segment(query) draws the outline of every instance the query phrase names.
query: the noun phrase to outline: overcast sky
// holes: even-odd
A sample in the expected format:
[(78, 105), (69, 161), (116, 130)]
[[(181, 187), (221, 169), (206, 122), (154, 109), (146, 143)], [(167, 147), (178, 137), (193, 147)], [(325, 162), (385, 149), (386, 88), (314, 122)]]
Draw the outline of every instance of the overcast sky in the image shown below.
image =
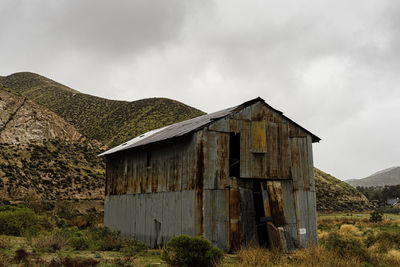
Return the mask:
[(178, 100), (207, 112), (211, 112), (235, 105), (258, 96), (321, 138), (321, 142), (313, 145), (315, 166), (341, 179), (362, 178), (379, 170), (400, 164), (400, 0), (306, 1), (191, 1), (183, 0), (103, 1), (61, 0), (35, 1), (1, 0), (0, 7), (0, 75), (8, 75), (15, 72), (30, 71), (46, 76), (82, 92), (103, 97), (130, 101), (151, 97), (166, 97)]

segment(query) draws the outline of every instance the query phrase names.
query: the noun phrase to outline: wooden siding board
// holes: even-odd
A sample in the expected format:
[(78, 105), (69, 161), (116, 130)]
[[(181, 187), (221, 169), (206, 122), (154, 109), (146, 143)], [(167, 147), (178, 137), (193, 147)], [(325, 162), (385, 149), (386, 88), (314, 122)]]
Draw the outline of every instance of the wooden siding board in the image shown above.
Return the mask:
[(267, 138), (267, 173), (268, 177), (266, 178), (278, 178), (278, 126), (277, 124), (272, 122), (268, 122), (267, 125), (267, 132), (266, 130)]
[(204, 152), (204, 189), (218, 189), (217, 163), (217, 137), (218, 133), (213, 131), (209, 131), (205, 128), (203, 131), (204, 142), (203, 146)]
[(279, 165), (279, 178), (283, 179), (286, 178), (288, 179), (292, 177), (291, 176), (290, 170), (291, 164), (290, 159), (291, 161), (290, 154), (289, 142), (288, 129), (288, 125), (285, 123), (279, 123)]
[(250, 123), (251, 122), (242, 120), (241, 122), (240, 120), (240, 157), (241, 155), (240, 164), (240, 177), (245, 177), (249, 178), (252, 177), (252, 165), (250, 149)]

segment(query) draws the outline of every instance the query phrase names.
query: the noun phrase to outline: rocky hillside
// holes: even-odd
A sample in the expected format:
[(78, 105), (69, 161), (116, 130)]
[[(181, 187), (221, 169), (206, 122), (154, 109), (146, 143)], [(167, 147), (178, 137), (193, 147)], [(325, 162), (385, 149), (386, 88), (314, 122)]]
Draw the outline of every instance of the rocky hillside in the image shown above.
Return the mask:
[(0, 86), (0, 143), (21, 144), (27, 144), (35, 142), (40, 142), (45, 139), (52, 139), (57, 138), (68, 141), (79, 141), (83, 136), (71, 125), (54, 113), (46, 109), (32, 101), (12, 93), (8, 90)]
[(28, 198), (52, 200), (59, 199), (102, 199), (104, 191), (104, 162), (96, 156), (101, 150), (98, 143), (86, 140), (75, 128), (55, 113), (24, 97), (13, 93), (8, 88), (0, 87), (0, 200), (23, 200)]
[(356, 179), (346, 180), (345, 182), (355, 187), (359, 186), (364, 187), (394, 185), (399, 185), (400, 183), (400, 167), (397, 166), (382, 170), (362, 179)]
[(369, 202), (367, 198), (353, 187), (346, 183), (316, 168), (314, 168), (315, 181), (316, 185), (317, 207), (317, 211), (349, 211), (364, 210), (372, 207), (371, 203)]
[(106, 145), (111, 146), (117, 145), (136, 136), (155, 128), (158, 128), (204, 114), (201, 111), (174, 100), (163, 98), (157, 98), (145, 99), (131, 102), (111, 100), (80, 93), (79, 92), (35, 73), (22, 72), (24, 73), (17, 73), (4, 77), (0, 77), (0, 83), (17, 93), (36, 102), (41, 105), (54, 112), (76, 127), (79, 132), (90, 139), (95, 139)]

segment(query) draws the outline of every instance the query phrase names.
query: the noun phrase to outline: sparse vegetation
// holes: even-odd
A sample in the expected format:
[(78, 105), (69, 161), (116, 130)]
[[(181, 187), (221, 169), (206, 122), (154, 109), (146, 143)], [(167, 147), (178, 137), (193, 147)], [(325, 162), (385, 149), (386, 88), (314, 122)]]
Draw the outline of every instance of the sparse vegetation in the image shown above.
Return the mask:
[(360, 211), (367, 210), (373, 208), (372, 204), (368, 200), (364, 195), (348, 184), (314, 167), (315, 184), (316, 190), (316, 194), (317, 210), (326, 212), (329, 211), (333, 212), (344, 211)]
[(223, 257), (223, 253), (219, 248), (213, 247), (209, 241), (201, 237), (192, 237), (184, 235), (179, 235), (181, 236), (176, 236), (169, 241), (167, 245), (162, 254), (162, 259), (172, 266), (180, 267), (187, 266), (199, 267), (216, 266), (220, 263)]

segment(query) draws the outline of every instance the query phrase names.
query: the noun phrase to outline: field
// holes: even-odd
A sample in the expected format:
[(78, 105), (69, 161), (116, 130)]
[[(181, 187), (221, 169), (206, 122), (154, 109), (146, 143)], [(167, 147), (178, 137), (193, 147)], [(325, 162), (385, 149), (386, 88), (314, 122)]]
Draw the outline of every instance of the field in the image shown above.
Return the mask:
[[(26, 207), (0, 206), (0, 266), (150, 266), (168, 266), (161, 258), (163, 249), (152, 250), (146, 249), (141, 242), (124, 239), (118, 233), (112, 232), (98, 224), (98, 218), (91, 216), (82, 219), (78, 222), (73, 220), (66, 220), (56, 215), (38, 214)], [(225, 254), (220, 266), (255, 266), (259, 267), (272, 266), (400, 266), (400, 214), (383, 214), (382, 221), (370, 222), (370, 213), (331, 213), (329, 214), (320, 214), (318, 218), (318, 226), (319, 246), (301, 250), (288, 254), (277, 251), (271, 251), (261, 248), (244, 248), (236, 254)]]

